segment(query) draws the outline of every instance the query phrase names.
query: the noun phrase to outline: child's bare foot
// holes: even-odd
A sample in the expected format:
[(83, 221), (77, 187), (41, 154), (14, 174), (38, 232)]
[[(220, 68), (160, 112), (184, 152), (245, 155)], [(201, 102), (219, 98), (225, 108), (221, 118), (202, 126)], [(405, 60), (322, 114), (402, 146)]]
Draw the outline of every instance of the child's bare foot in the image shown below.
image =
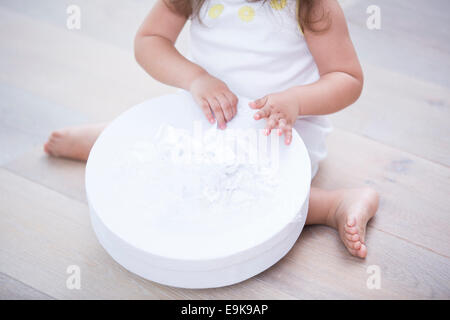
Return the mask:
[(92, 125), (88, 125), (75, 127), (70, 127), (52, 132), (48, 140), (44, 145), (44, 151), (50, 155), (54, 156), (86, 161), (88, 158), (90, 150), (98, 137), (105, 127), (105, 124), (96, 124)]
[(378, 208), (379, 196), (377, 192), (370, 188), (362, 188), (360, 189), (350, 189), (340, 190), (336, 208), (328, 219), (328, 225), (338, 230), (341, 238), (348, 251), (353, 255), (361, 258), (365, 258), (367, 254), (367, 248), (365, 244), (365, 238), (366, 226), (368, 222), (375, 214)]

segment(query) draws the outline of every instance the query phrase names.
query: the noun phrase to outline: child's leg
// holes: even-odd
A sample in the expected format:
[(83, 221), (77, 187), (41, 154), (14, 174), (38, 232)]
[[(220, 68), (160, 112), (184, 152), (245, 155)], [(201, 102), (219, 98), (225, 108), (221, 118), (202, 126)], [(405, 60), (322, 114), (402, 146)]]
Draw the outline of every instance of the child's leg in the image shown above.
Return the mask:
[(62, 157), (72, 159), (86, 161), (88, 158), (91, 148), (100, 134), (107, 125), (103, 123), (101, 124), (96, 124), (65, 128), (54, 132), (50, 136), (48, 140), (44, 145), (44, 151), (50, 155), (58, 157)]
[(379, 196), (374, 190), (369, 188), (353, 189), (343, 189), (331, 191), (315, 188), (311, 188), (309, 204), (309, 209), (306, 224), (322, 224), (327, 225), (337, 230), (344, 244), (352, 255), (364, 258), (367, 254), (367, 248), (365, 244), (365, 232), (367, 223), (375, 214), (378, 208)]

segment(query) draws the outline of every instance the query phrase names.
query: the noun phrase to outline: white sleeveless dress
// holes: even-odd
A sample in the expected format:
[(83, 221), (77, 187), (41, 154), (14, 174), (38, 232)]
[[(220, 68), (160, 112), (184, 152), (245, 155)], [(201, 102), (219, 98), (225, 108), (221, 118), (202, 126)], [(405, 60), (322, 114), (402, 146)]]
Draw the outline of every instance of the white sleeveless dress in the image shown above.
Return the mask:
[[(248, 2), (244, 0), (207, 0), (203, 6), (198, 17), (191, 18), (190, 33), (190, 59), (201, 66), (209, 73), (225, 82), (233, 93), (239, 96), (255, 99), (296, 86), (309, 84), (319, 80), (318, 69), (307, 45), (297, 21), (297, 0), (271, 0), (255, 2)], [(311, 161), (312, 177), (316, 174), (320, 160), (326, 157), (325, 137), (331, 130), (331, 124), (325, 116), (300, 116), (296, 122), (294, 127), (302, 138), (308, 150)]]

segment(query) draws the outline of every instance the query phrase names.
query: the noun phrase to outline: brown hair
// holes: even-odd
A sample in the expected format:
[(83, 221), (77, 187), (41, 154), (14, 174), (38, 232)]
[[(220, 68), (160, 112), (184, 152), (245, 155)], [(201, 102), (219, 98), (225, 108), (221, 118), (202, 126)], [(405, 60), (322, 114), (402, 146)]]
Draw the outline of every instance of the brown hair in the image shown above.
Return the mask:
[[(303, 30), (307, 30), (315, 32), (319, 32), (326, 31), (329, 27), (331, 23), (329, 15), (323, 8), (320, 4), (321, 0), (294, 0), (297, 1), (298, 15), (297, 19), (299, 24)], [(163, 0), (172, 10), (181, 15), (186, 17), (186, 18), (198, 16), (200, 10), (206, 0)], [(268, 0), (246, 0), (249, 2), (257, 2), (261, 1), (265, 2)], [(324, 20), (326, 24), (323, 24)]]

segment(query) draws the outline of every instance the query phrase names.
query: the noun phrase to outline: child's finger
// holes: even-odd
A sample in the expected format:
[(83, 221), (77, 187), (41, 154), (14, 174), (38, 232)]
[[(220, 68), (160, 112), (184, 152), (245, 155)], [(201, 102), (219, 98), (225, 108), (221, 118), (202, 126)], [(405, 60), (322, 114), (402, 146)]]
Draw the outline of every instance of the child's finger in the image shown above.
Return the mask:
[(266, 106), (262, 108), (262, 109), (255, 113), (254, 118), (255, 120), (259, 120), (263, 118), (266, 118), (270, 116), (271, 112), (270, 108), (267, 106)]
[(283, 133), (287, 125), (287, 121), (283, 118), (279, 119), (279, 131), (278, 133), (280, 137)]
[(211, 124), (215, 123), (215, 120), (213, 115), (209, 104), (208, 101), (203, 99), (200, 104), (200, 106), (204, 114), (208, 120)]
[(227, 98), (223, 95), (221, 94), (217, 96), (216, 95), (216, 99), (219, 103), (225, 117), (225, 119), (227, 122), (231, 120), (233, 117), (233, 113), (231, 105)]
[(279, 118), (279, 127), (282, 131), (283, 134), (290, 130), (291, 130), (292, 126), (288, 124), (287, 120), (285, 118), (281, 118), (280, 120)]
[(272, 129), (275, 128), (276, 124), (276, 123), (273, 119), (269, 118), (268, 118), (266, 122), (265, 131), (263, 132), (267, 135), (269, 135), (270, 134)]
[(271, 130), (275, 128), (278, 124), (278, 120), (280, 119), (280, 115), (278, 114), (272, 113), (268, 119), (267, 118), (266, 127), (266, 133), (268, 136), (271, 132)]
[(285, 144), (288, 145), (291, 143), (292, 139), (292, 126), (288, 125), (287, 124), (284, 131), (285, 139)]
[(224, 129), (226, 128), (226, 123), (224, 115), (222, 110), (220, 106), (218, 101), (214, 98), (208, 100), (209, 103), (216, 119), (218, 123), (219, 127), (219, 128)]
[(266, 96), (264, 97), (248, 103), (251, 108), (258, 109), (263, 108), (265, 106), (268, 99), (268, 96)]
[(224, 93), (228, 100), (231, 104), (233, 112), (233, 117), (237, 114), (237, 110), (238, 98), (230, 91)]

